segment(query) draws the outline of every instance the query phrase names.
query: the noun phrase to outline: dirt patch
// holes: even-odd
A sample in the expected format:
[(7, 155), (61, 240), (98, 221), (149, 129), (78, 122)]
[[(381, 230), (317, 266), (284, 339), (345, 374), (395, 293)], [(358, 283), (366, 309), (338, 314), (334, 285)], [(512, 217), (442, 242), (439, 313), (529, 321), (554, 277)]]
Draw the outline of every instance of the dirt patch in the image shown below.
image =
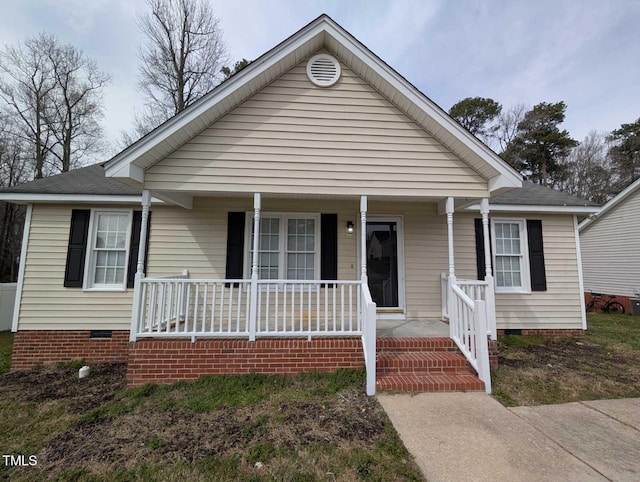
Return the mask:
[(558, 374), (570, 371), (588, 372), (596, 376), (604, 376), (615, 382), (632, 384), (640, 382), (640, 371), (630, 369), (634, 362), (634, 357), (608, 351), (597, 345), (584, 342), (552, 342), (542, 345), (532, 345), (515, 350), (508, 348), (503, 350), (499, 358), (499, 365), (516, 368), (533, 368), (548, 369)]
[(126, 365), (121, 363), (91, 364), (91, 376), (82, 379), (78, 379), (78, 368), (73, 366), (47, 366), (31, 370), (25, 370), (7, 373), (0, 376), (0, 400), (9, 401), (42, 403), (55, 400), (66, 400), (70, 402), (69, 409), (78, 413), (83, 413), (112, 399), (116, 391), (124, 387), (126, 383)]
[(493, 375), (494, 396), (507, 406), (558, 403), (606, 398), (636, 397), (640, 395), (640, 353), (629, 349), (618, 350), (594, 343), (568, 339), (560, 341), (526, 345), (507, 344), (500, 347), (499, 356), (499, 368)]

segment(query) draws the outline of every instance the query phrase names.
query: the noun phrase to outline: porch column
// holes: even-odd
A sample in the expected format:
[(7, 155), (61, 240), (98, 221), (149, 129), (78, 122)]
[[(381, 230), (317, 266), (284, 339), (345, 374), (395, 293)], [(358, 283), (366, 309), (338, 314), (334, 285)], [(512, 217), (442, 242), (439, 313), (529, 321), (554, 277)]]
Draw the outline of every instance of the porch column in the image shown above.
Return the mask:
[(367, 203), (367, 196), (361, 196), (360, 204), (361, 224), (361, 280), (363, 284), (367, 284), (367, 264), (366, 241), (367, 230), (366, 227)]
[(452, 287), (456, 282), (455, 274), (454, 251), (453, 228), (454, 199), (452, 197), (448, 197), (446, 201), (447, 232), (448, 248), (448, 264), (449, 266), (447, 284), (447, 310), (449, 317), (450, 338), (454, 338), (454, 325), (457, 321), (454, 315), (454, 299), (452, 295)]
[(148, 221), (150, 204), (151, 198), (150, 191), (146, 190), (143, 190), (142, 197), (142, 207), (141, 220), (140, 237), (137, 264), (136, 276), (140, 275), (144, 277), (144, 262), (148, 233), (147, 226), (148, 228)]
[(447, 230), (448, 236), (448, 255), (449, 273), (449, 277), (455, 277), (454, 249), (453, 230), (453, 223), (454, 201), (453, 197), (449, 197), (446, 201)]
[(254, 193), (254, 226), (252, 243), (253, 249), (252, 257), (251, 278), (250, 310), (249, 311), (249, 340), (254, 342), (256, 338), (257, 316), (258, 264), (259, 234), (261, 203), (261, 193)]
[(482, 220), (483, 232), (484, 253), (485, 269), (485, 279), (492, 276), (492, 263), (490, 242), (489, 227), (489, 202), (488, 198), (483, 198), (480, 204)]
[(145, 274), (144, 272), (145, 268), (144, 263), (148, 234), (148, 223), (149, 211), (151, 199), (151, 195), (149, 190), (143, 190), (142, 195), (142, 207), (140, 233), (138, 255), (137, 260), (136, 271), (134, 279), (134, 285), (130, 334), (130, 342), (136, 341), (142, 301), (141, 281)]
[(482, 198), (480, 205), (480, 210), (482, 219), (485, 269), (485, 280), (487, 283), (485, 301), (486, 301), (487, 323), (488, 332), (492, 340), (497, 340), (497, 332), (495, 310), (495, 297), (494, 280), (492, 274), (492, 261), (490, 241), (489, 218), (489, 198)]

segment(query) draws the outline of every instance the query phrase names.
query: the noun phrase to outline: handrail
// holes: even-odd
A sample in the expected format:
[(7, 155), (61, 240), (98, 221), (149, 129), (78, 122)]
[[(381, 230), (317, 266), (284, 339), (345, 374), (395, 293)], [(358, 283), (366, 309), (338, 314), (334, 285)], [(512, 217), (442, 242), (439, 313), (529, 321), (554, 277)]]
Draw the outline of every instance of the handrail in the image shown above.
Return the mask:
[(448, 292), (448, 308), (450, 331), (450, 336), (471, 365), (477, 372), (479, 377), (485, 384), (486, 393), (491, 393), (491, 381), (488, 350), (487, 310), (486, 301), (481, 299), (473, 300), (458, 286), (455, 277), (451, 276), (448, 281), (449, 287)]
[(362, 309), (363, 327), (362, 342), (366, 371), (366, 391), (367, 395), (371, 396), (375, 395), (376, 389), (376, 342), (377, 338), (376, 333), (376, 303), (373, 302), (367, 283), (363, 282), (361, 285), (362, 295)]

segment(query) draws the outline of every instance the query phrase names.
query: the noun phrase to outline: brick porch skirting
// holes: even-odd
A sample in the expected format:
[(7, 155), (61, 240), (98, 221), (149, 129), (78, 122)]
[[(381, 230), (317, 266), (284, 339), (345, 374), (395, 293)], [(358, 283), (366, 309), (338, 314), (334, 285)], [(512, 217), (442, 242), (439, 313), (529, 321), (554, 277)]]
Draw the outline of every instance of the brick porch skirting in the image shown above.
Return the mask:
[(252, 342), (247, 340), (233, 339), (222, 340), (202, 339), (194, 341), (180, 339), (139, 339), (130, 345), (127, 375), (127, 380), (130, 387), (140, 386), (146, 383), (170, 383), (182, 380), (193, 380), (206, 375), (259, 373), (268, 374), (296, 373), (314, 371), (334, 371), (340, 369), (364, 369), (364, 359), (360, 337), (353, 338), (318, 338), (311, 341), (304, 339), (295, 339), (259, 340)]
[[(68, 362), (82, 359), (89, 363), (104, 362), (126, 362), (129, 349), (129, 330), (112, 330), (110, 338), (91, 338), (92, 330), (26, 330), (16, 332), (14, 338), (11, 365), (11, 370), (27, 369), (39, 365), (43, 365)], [(93, 332), (94, 337), (99, 333)], [(107, 333), (101, 333), (104, 337)]]

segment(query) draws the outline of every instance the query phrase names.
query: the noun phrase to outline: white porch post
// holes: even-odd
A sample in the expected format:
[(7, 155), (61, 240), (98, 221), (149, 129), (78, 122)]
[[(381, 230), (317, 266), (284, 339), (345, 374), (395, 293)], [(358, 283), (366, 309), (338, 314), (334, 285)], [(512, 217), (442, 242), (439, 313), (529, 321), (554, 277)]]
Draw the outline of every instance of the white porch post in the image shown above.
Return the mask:
[(367, 196), (361, 196), (360, 204), (361, 224), (361, 280), (363, 284), (367, 284), (367, 264), (366, 241), (367, 230), (366, 228), (367, 206)]
[(456, 283), (455, 271), (454, 252), (453, 225), (454, 200), (452, 197), (448, 197), (446, 201), (447, 232), (448, 250), (448, 279), (447, 288), (449, 292), (447, 297), (448, 303), (448, 307), (447, 307), (449, 318), (450, 336), (453, 337), (454, 325), (456, 321), (453, 315), (454, 313), (454, 308), (453, 306), (454, 298), (451, 293), (452, 286)]
[(148, 234), (147, 230), (151, 197), (150, 191), (143, 189), (142, 196), (142, 207), (140, 233), (136, 271), (134, 282), (133, 302), (130, 335), (130, 342), (136, 341), (137, 333), (139, 326), (141, 312), (142, 298), (141, 281), (145, 274), (144, 271), (145, 270), (144, 263)]
[(492, 274), (492, 261), (490, 241), (489, 220), (489, 202), (488, 198), (483, 198), (480, 205), (482, 218), (485, 268), (485, 281), (487, 282), (486, 295), (487, 324), (489, 333), (492, 340), (497, 340), (497, 335), (495, 308), (495, 297), (494, 280)]
[(249, 317), (249, 340), (254, 342), (256, 338), (257, 316), (258, 264), (259, 234), (261, 203), (261, 193), (254, 193), (254, 233), (252, 241), (253, 251), (252, 256), (251, 279), (251, 287)]
[(453, 197), (449, 197), (446, 201), (447, 232), (448, 236), (448, 259), (449, 277), (455, 277), (454, 249), (453, 230), (453, 223), (454, 201)]

